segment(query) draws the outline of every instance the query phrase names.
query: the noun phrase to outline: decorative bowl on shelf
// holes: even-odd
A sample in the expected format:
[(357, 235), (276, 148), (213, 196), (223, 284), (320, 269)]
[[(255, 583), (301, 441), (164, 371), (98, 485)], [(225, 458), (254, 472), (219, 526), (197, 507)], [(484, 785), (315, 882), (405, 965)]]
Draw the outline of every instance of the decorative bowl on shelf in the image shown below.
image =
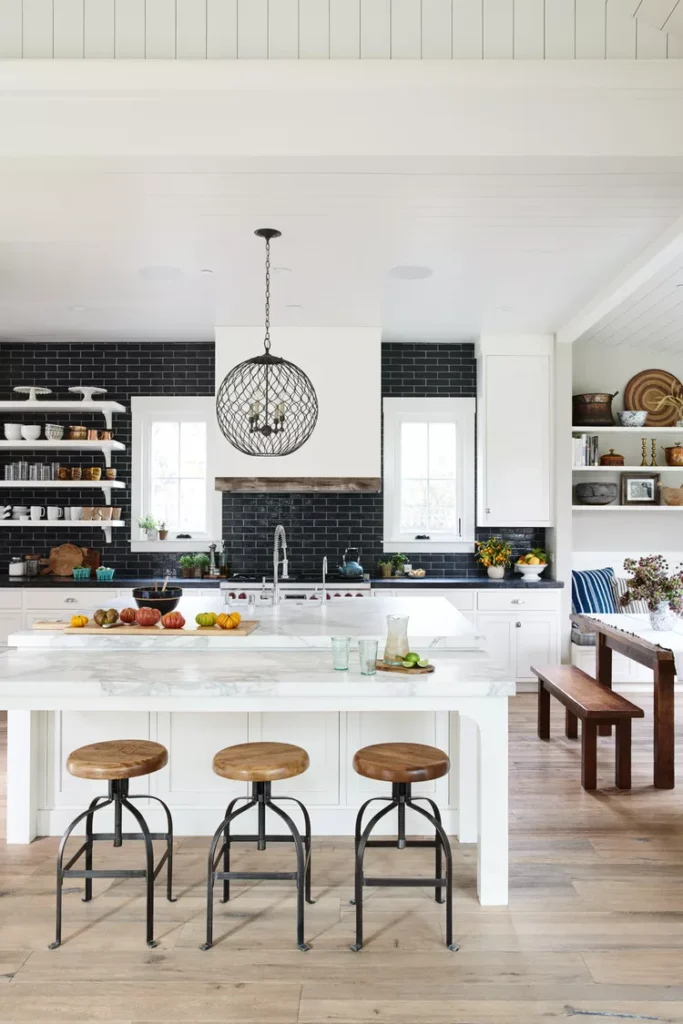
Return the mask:
[(72, 569), (72, 573), (74, 580), (83, 580), (90, 579), (91, 575), (91, 567), (75, 567)]
[(45, 435), (46, 439), (58, 441), (63, 439), (64, 433), (64, 427), (61, 425), (49, 423), (45, 425)]
[(583, 483), (578, 483), (575, 488), (576, 503), (586, 505), (605, 505), (610, 504), (616, 501), (618, 493), (618, 486), (616, 483), (594, 482), (587, 482)]
[(148, 607), (156, 609), (163, 614), (176, 608), (183, 594), (182, 588), (177, 586), (169, 586), (164, 590), (160, 587), (156, 588), (151, 587), (138, 587), (133, 589), (133, 597), (139, 608)]
[(541, 563), (537, 565), (530, 564), (516, 563), (515, 566), (515, 570), (521, 573), (525, 582), (532, 582), (539, 581), (541, 574), (547, 566), (547, 563)]
[(84, 402), (91, 402), (93, 399), (93, 395), (100, 394), (106, 394), (107, 389), (99, 387), (83, 386), (73, 386), (68, 389), (70, 393), (81, 394)]
[(622, 426), (627, 427), (641, 427), (645, 425), (649, 411), (645, 410), (643, 411), (623, 411), (619, 413), (619, 419)]

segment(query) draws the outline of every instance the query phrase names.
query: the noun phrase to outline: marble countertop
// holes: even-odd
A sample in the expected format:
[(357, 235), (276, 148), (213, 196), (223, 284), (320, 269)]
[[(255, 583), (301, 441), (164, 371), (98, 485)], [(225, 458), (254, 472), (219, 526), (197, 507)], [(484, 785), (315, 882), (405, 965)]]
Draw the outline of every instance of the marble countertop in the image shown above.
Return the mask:
[(8, 650), (0, 655), (0, 708), (10, 710), (104, 710), (245, 711), (454, 710), (468, 701), (514, 695), (516, 685), (499, 671), (484, 652), (470, 651), (443, 653), (434, 659), (435, 671), (430, 675), (378, 674), (374, 676), (361, 676), (354, 656), (348, 672), (333, 671), (329, 651), (233, 652), (229, 659), (217, 652), (178, 652), (173, 659), (144, 660), (144, 665), (125, 652), (111, 653), (101, 660), (85, 659), (81, 653)]
[[(194, 650), (232, 652), (249, 650), (318, 648), (329, 647), (331, 636), (367, 637), (383, 641), (387, 634), (386, 615), (408, 615), (409, 643), (419, 651), (437, 646), (478, 650), (481, 644), (475, 627), (443, 597), (428, 597), (419, 599), (382, 597), (355, 601), (296, 604), (281, 603), (277, 608), (256, 605), (255, 613), (241, 608), (243, 619), (253, 614), (259, 621), (259, 627), (248, 636), (239, 637), (216, 632), (216, 635), (186, 636), (180, 631), (160, 636), (155, 628), (138, 635), (123, 635), (115, 630), (104, 630), (98, 635), (71, 633), (39, 629), (21, 631), (10, 635), (7, 642), (11, 647), (39, 649), (110, 650), (133, 649), (143, 652), (153, 650), (155, 654)], [(178, 607), (190, 625), (199, 611), (226, 611), (221, 598), (200, 598), (184, 595)], [(120, 609), (126, 605), (125, 599), (115, 599), (110, 606)], [(45, 612), (45, 619), (49, 621), (55, 613)]]
[(487, 576), (475, 577), (444, 577), (428, 576), (420, 578), (403, 577), (379, 578), (372, 578), (371, 583), (373, 589), (389, 588), (416, 587), (427, 589), (480, 589), (484, 590), (497, 589), (560, 589), (564, 588), (564, 583), (551, 578), (542, 577), (536, 582), (525, 580), (518, 574), (511, 574), (501, 579), (491, 579)]
[[(448, 577), (428, 576), (417, 579), (407, 577), (371, 578), (372, 589), (412, 586), (427, 589), (433, 588), (470, 589), (544, 588), (559, 589), (564, 588), (564, 583), (544, 576), (536, 583), (526, 581), (517, 574), (506, 577), (502, 580), (492, 580), (485, 576), (477, 577)], [(149, 585), (154, 581), (151, 576), (137, 577), (116, 574), (112, 581), (100, 581), (95, 577), (85, 581), (75, 581), (70, 577), (41, 576), (37, 577), (11, 577), (6, 574), (0, 574), (0, 588), (7, 587), (19, 588), (80, 586), (85, 588), (124, 589)], [(188, 589), (218, 589), (223, 581), (239, 586), (239, 580), (219, 580), (212, 578), (191, 578), (175, 577), (169, 579), (169, 583)], [(340, 580), (330, 580), (327, 588), (344, 585)], [(320, 575), (310, 577), (310, 581), (320, 584)]]

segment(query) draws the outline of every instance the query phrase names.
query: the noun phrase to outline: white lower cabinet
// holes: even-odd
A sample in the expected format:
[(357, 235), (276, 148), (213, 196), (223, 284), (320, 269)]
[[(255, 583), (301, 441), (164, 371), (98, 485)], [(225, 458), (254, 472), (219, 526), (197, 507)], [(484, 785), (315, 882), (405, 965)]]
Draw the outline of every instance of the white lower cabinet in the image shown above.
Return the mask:
[(19, 610), (17, 611), (0, 611), (0, 647), (6, 645), (8, 636), (12, 633), (23, 629), (23, 613)]

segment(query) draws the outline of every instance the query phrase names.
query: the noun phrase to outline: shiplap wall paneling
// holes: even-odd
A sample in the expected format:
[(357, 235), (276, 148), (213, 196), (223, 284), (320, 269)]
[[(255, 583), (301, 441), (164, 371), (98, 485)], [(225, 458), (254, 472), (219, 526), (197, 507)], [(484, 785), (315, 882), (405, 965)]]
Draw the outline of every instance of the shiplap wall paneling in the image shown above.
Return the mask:
[(268, 5), (267, 0), (238, 0), (238, 18), (237, 22), (238, 42), (238, 58), (263, 59), (268, 57)]
[(151, 59), (172, 59), (176, 57), (176, 7), (175, 0), (145, 0), (145, 42), (146, 58)]
[(299, 0), (299, 58), (304, 59), (328, 59), (330, 54), (330, 9), (329, 0)]
[(214, 59), (233, 59), (237, 57), (237, 0), (207, 0), (207, 57)]
[(483, 57), (483, 15), (482, 0), (452, 0), (453, 8), (453, 39), (452, 48), (454, 57), (460, 59), (475, 59)]
[(115, 15), (115, 53), (117, 58), (126, 59), (134, 59), (145, 58), (145, 14), (144, 5), (140, 4), (139, 0), (116, 0)]
[(21, 0), (0, 0), (0, 59), (11, 58), (20, 58), (22, 54), (22, 7)]
[(23, 4), (22, 49), (24, 58), (51, 58), (53, 54), (53, 7), (52, 0), (24, 0)]
[(268, 0), (268, 54), (270, 58), (279, 59), (297, 59), (299, 55), (299, 17), (298, 0)]
[(637, 23), (634, 18), (628, 16), (631, 0), (609, 0), (606, 7), (606, 58), (613, 58), (634, 59), (636, 55), (636, 31)]
[(422, 48), (422, 58), (427, 59), (451, 59), (453, 55), (452, 46), (452, 5), (451, 0), (422, 0), (422, 24), (421, 28)]
[(545, 51), (544, 28), (544, 0), (514, 0), (514, 37), (513, 46), (515, 59), (543, 59)]
[(577, 59), (605, 59), (605, 36), (606, 14), (604, 5), (597, 3), (593, 0), (576, 0), (575, 49), (575, 55)]
[(391, 0), (361, 0), (360, 21), (360, 39), (361, 57), (369, 59), (382, 59), (391, 57)]
[(195, 59), (204, 59), (207, 55), (207, 7), (206, 0), (176, 0), (176, 23), (177, 27), (176, 50), (178, 58)]
[[(545, 0), (545, 53), (546, 59), (573, 59), (575, 54), (575, 9), (574, 0)], [(604, 6), (601, 0), (587, 0), (600, 9), (604, 16)]]
[(360, 56), (360, 0), (329, 0), (330, 34), (330, 57), (356, 59)]
[(54, 20), (53, 37), (53, 54), (55, 58), (62, 58), (71, 59), (83, 57), (84, 49), (84, 5), (83, 0), (53, 0), (53, 16)]
[(84, 57), (91, 59), (110, 59), (115, 57), (115, 0), (84, 0), (84, 24), (83, 41)]
[(513, 0), (483, 0), (483, 45), (484, 57), (490, 59), (507, 59), (513, 57), (514, 18), (514, 7)]
[(641, 21), (636, 21), (636, 54), (639, 59), (665, 59), (667, 55), (667, 38), (666, 34), (651, 26)]
[(391, 0), (391, 17), (390, 21), (391, 41), (391, 58), (421, 59), (422, 55), (422, 17), (421, 0)]

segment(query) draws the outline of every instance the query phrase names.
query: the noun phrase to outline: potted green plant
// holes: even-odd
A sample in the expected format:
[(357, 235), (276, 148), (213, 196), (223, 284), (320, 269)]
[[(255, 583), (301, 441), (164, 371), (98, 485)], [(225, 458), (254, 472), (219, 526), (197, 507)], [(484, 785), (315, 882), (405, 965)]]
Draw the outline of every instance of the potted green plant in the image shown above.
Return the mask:
[(624, 569), (633, 576), (629, 581), (628, 588), (620, 599), (622, 605), (626, 606), (633, 600), (646, 600), (650, 615), (650, 623), (654, 630), (665, 631), (672, 630), (683, 609), (683, 570), (669, 575), (668, 562), (660, 555), (650, 555), (637, 560), (630, 558), (624, 560)]
[(163, 541), (167, 539), (168, 535), (168, 530), (164, 521), (159, 524), (159, 539)]
[(197, 569), (197, 576), (204, 576), (210, 563), (209, 555), (205, 553), (200, 553), (195, 556), (195, 562)]
[(147, 541), (155, 541), (159, 539), (159, 523), (152, 515), (148, 514), (137, 519), (139, 528), (145, 532)]
[(191, 578), (197, 576), (197, 567), (196, 556), (193, 554), (184, 554), (179, 559), (179, 563), (181, 567), (181, 575), (185, 578)]
[(476, 542), (478, 562), (487, 569), (487, 575), (493, 579), (502, 579), (505, 574), (505, 568), (510, 565), (512, 552), (511, 546), (505, 541), (498, 537), (491, 537), (486, 540)]
[(391, 560), (380, 560), (378, 563), (378, 567), (382, 578), (391, 578), (393, 568)]
[(395, 576), (404, 576), (403, 566), (408, 562), (408, 557), (401, 553), (397, 553), (392, 556), (391, 561)]

